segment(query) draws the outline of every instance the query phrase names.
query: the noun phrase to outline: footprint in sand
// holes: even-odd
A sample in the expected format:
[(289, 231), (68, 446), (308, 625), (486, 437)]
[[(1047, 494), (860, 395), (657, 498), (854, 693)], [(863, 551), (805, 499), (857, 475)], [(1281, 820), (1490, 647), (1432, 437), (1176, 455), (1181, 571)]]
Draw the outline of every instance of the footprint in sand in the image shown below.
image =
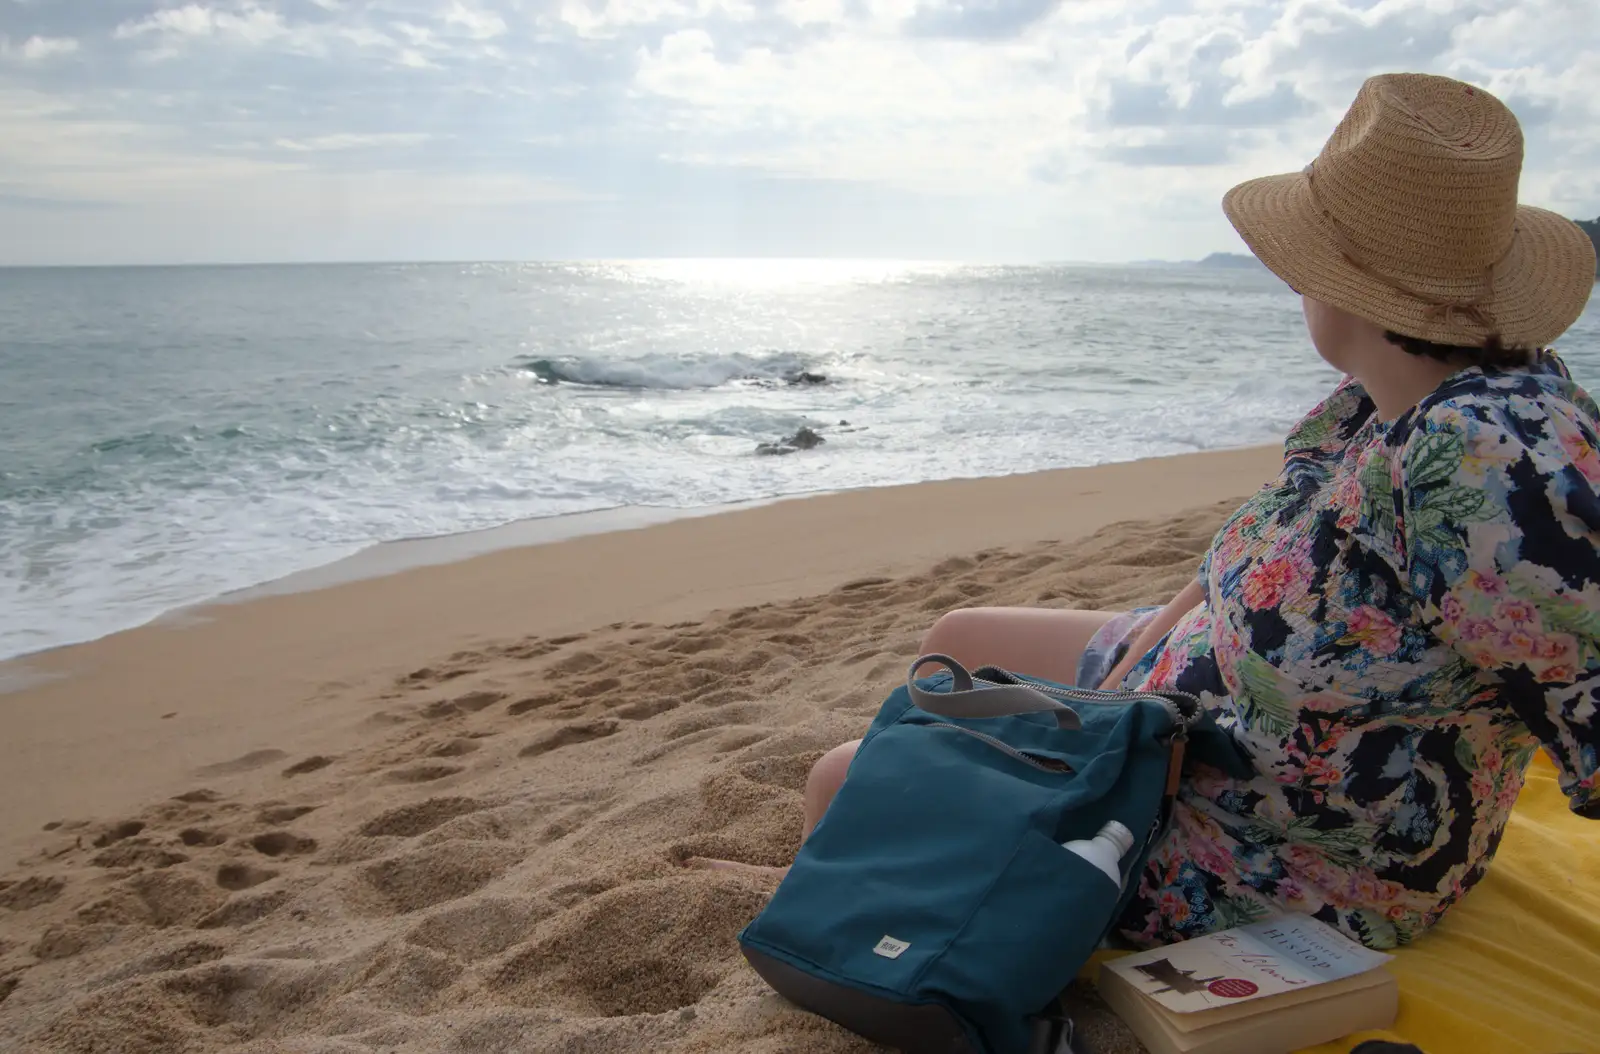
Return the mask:
[(723, 647), (728, 643), (726, 639), (717, 635), (705, 634), (667, 638), (652, 646), (652, 650), (665, 651), (680, 655), (692, 655)]
[(637, 765), (650, 765), (672, 754), (681, 752), (695, 745), (715, 738), (721, 734), (722, 729), (717, 727), (704, 728), (681, 735), (636, 756), (633, 762)]
[(797, 792), (802, 792), (808, 780), (811, 768), (824, 752), (820, 750), (806, 753), (770, 756), (745, 762), (736, 766), (736, 772), (742, 777), (756, 783)]
[(485, 809), (489, 805), (476, 799), (465, 797), (439, 797), (393, 809), (370, 820), (358, 829), (358, 833), (367, 837), (414, 837), (425, 833), (455, 818)]
[[(339, 989), (332, 966), (315, 969), (264, 960), (243, 964), (215, 961), (109, 988), (92, 996), (55, 1021), (47, 1031), (53, 1047), (65, 1050), (107, 1050), (170, 1051), (195, 1049), (198, 1024), (214, 1037), (226, 1035), (230, 1044), (259, 1039), (284, 1020), (305, 1020), (316, 1006), (331, 1000)], [(137, 1047), (125, 1045), (131, 1037), (137, 1037)]]
[(603, 718), (563, 726), (533, 742), (519, 751), (519, 757), (525, 758), (538, 756), (560, 748), (611, 736), (620, 731), (621, 725), (616, 719)]
[(464, 897), (481, 889), (522, 859), (523, 849), (505, 845), (462, 842), (452, 842), (382, 859), (368, 865), (358, 873), (363, 887), (355, 892), (354, 907), (383, 915), (406, 914)]
[(714, 744), (713, 753), (718, 756), (729, 753), (763, 742), (774, 734), (772, 730), (760, 729), (750, 729), (730, 732)]
[(541, 658), (552, 653), (557, 648), (534, 637), (519, 644), (506, 646), (501, 649), (501, 654), (511, 658), (523, 660), (532, 660)]
[(239, 891), (252, 888), (268, 881), (277, 876), (277, 871), (245, 863), (231, 863), (218, 867), (215, 878), (216, 884), (223, 889), (231, 891)]
[[(513, 954), (487, 981), (489, 991), (516, 1005), (566, 1010), (587, 1016), (616, 1017), (638, 1014), (664, 1013), (694, 1004), (721, 982), (726, 971), (727, 948), (733, 945), (738, 931), (761, 907), (767, 895), (741, 878), (707, 873), (626, 884), (588, 899), (544, 925), (541, 938)], [(608, 950), (604, 956), (595, 955), (597, 947)]]
[(835, 593), (849, 593), (886, 586), (891, 586), (895, 584), (895, 580), (887, 577), (866, 577), (845, 583), (834, 589)]
[(595, 878), (565, 884), (550, 890), (547, 896), (550, 902), (563, 908), (570, 908), (582, 902), (616, 887), (619, 882), (606, 878)]
[[(463, 965), (451, 957), (422, 947), (401, 944), (387, 951), (371, 974), (366, 990), (368, 999), (377, 1007), (420, 1018), (431, 1015), (445, 1007), (444, 994), (462, 975)], [(470, 1049), (478, 1046), (462, 1035), (463, 1046), (456, 1049)]]
[(727, 706), (731, 704), (753, 701), (756, 697), (749, 691), (738, 688), (724, 688), (700, 694), (694, 697), (694, 702), (704, 708), (715, 708)]
[(423, 751), (425, 756), (437, 758), (458, 757), (473, 753), (481, 749), (481, 744), (470, 738), (463, 737), (450, 740), (441, 744), (437, 743), (426, 745)]
[(614, 691), (622, 686), (621, 680), (615, 677), (607, 677), (580, 685), (572, 689), (570, 694), (579, 699), (588, 699)]
[(473, 663), (455, 667), (424, 667), (398, 679), (396, 684), (414, 691), (426, 688), (456, 679), (474, 672), (481, 668), (481, 664)]
[(444, 720), (461, 715), (461, 712), (451, 700), (436, 700), (423, 708), (419, 716), (427, 720)]
[(56, 924), (48, 927), (27, 951), (37, 959), (44, 962), (52, 962), (75, 957), (112, 943), (124, 932), (124, 927), (116, 925), (96, 924), (83, 926), (70, 924)]
[(513, 703), (506, 708), (507, 716), (520, 716), (535, 710), (542, 709), (563, 702), (566, 697), (559, 693), (552, 692), (526, 698)]
[(91, 844), (96, 848), (104, 848), (123, 840), (139, 835), (145, 828), (145, 823), (134, 820), (127, 820), (119, 823), (109, 828), (94, 839)]
[(186, 862), (189, 858), (185, 854), (141, 842), (123, 841), (96, 855), (89, 861), (93, 866), (110, 869), (148, 868), (159, 869)]
[(543, 829), (536, 837), (540, 844), (549, 845), (583, 829), (590, 820), (608, 810), (609, 804), (605, 800), (598, 804), (580, 805), (572, 808), (557, 818)]
[(669, 741), (680, 739), (692, 734), (712, 729), (721, 729), (746, 722), (757, 722), (765, 715), (762, 708), (748, 705), (729, 705), (710, 713), (703, 713), (683, 719), (667, 729), (663, 737)]
[(189, 969), (224, 957), (228, 951), (223, 945), (209, 941), (188, 940), (178, 945), (131, 961), (95, 978), (92, 985), (97, 988), (132, 978)]
[(178, 833), (178, 840), (186, 846), (202, 848), (213, 847), (224, 844), (228, 840), (227, 836), (217, 832), (199, 828), (187, 828)]
[(536, 637), (527, 638), (517, 644), (505, 646), (497, 650), (498, 653), (515, 659), (528, 660), (542, 658), (567, 645), (587, 639), (587, 634), (578, 634), (557, 637), (547, 640)]
[(469, 693), (455, 698), (451, 702), (458, 710), (468, 713), (476, 713), (506, 698), (506, 693), (495, 691), (484, 690)]
[(191, 925), (195, 920), (219, 906), (225, 895), (215, 887), (181, 871), (161, 870), (138, 874), (116, 885), (107, 896), (77, 911), (77, 918), (84, 923), (102, 923), (118, 925), (139, 924), (163, 928), (179, 925)]
[(669, 698), (658, 698), (630, 703), (612, 711), (619, 717), (627, 720), (644, 720), (674, 710), (682, 704), (680, 700)]
[(277, 857), (303, 855), (316, 849), (317, 844), (315, 840), (285, 831), (271, 831), (254, 836), (249, 843), (257, 852), (270, 857)]
[(458, 774), (464, 770), (463, 766), (447, 764), (424, 764), (390, 771), (386, 778), (392, 782), (409, 783), (421, 783), (434, 781)]
[(553, 907), (525, 897), (507, 898), (480, 897), (473, 900), (442, 908), (424, 919), (406, 937), (407, 941), (451, 956), (464, 962), (472, 962), (500, 954), (524, 940), (537, 922), (553, 913)]
[(868, 661), (882, 654), (884, 650), (880, 647), (871, 647), (854, 653), (841, 660), (841, 665), (852, 666)]
[(581, 651), (555, 663), (548, 669), (551, 676), (574, 676), (592, 672), (607, 664), (601, 655), (591, 651)]
[(866, 680), (874, 682), (887, 677), (892, 674), (901, 674), (907, 664), (894, 660), (886, 659), (873, 665), (865, 674)]
[(321, 770), (332, 764), (336, 760), (332, 757), (318, 755), (314, 755), (283, 769), (282, 777), (289, 778)]
[(282, 760), (288, 756), (284, 751), (273, 749), (263, 749), (253, 751), (233, 760), (203, 767), (197, 771), (201, 775), (233, 775), (251, 771)]
[(196, 921), (195, 927), (203, 930), (240, 927), (256, 922), (274, 913), (294, 898), (294, 893), (287, 889), (273, 889), (243, 896), (235, 895), (224, 904)]
[(262, 808), (257, 815), (258, 820), (264, 824), (277, 825), (288, 823), (300, 818), (314, 811), (318, 807), (309, 805), (293, 806), (283, 805)]
[(18, 882), (0, 886), (0, 907), (18, 912), (30, 910), (50, 903), (57, 899), (65, 887), (65, 882), (60, 878), (31, 876)]

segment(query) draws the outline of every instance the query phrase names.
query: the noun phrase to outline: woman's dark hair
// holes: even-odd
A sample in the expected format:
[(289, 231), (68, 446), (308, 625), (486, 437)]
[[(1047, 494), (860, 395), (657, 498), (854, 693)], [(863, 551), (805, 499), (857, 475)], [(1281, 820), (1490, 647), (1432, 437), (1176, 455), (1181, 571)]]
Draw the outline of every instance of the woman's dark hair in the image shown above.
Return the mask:
[(1438, 343), (1386, 331), (1385, 338), (1409, 354), (1431, 358), (1441, 361), (1483, 367), (1509, 367), (1525, 365), (1534, 359), (1533, 349), (1505, 346), (1499, 334), (1491, 334), (1480, 346), (1463, 346)]

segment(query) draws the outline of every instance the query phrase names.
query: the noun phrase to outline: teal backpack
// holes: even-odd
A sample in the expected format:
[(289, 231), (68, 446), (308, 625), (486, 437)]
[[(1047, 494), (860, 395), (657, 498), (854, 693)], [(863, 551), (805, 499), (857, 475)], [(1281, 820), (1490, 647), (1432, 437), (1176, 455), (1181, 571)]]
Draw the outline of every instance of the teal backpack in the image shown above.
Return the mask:
[[(1104, 939), (1133, 895), (1150, 850), (1164, 833), (1190, 738), (1200, 734), (1207, 761), (1249, 774), (1231, 741), (1205, 719), (1195, 698), (1181, 693), (1114, 692), (1067, 687), (986, 667), (969, 673), (947, 656), (922, 656), (882, 706), (853, 760), (846, 780), (765, 908), (738, 936), (743, 954), (768, 984), (788, 1000), (878, 1043), (914, 1054), (1023, 1054), (1071, 1051), (1070, 1024), (1054, 1010), (1061, 994)], [(1136, 837), (1121, 861), (1122, 884), (1061, 843), (1092, 837), (1114, 819)], [(918, 681), (917, 671), (933, 662), (948, 671)]]

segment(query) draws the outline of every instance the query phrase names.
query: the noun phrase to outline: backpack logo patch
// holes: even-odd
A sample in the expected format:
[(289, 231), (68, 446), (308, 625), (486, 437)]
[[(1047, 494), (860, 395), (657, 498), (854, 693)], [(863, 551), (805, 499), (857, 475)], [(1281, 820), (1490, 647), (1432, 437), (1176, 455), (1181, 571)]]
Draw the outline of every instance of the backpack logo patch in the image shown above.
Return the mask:
[(910, 943), (895, 938), (889, 935), (884, 935), (872, 950), (877, 955), (891, 959), (897, 959), (910, 947)]

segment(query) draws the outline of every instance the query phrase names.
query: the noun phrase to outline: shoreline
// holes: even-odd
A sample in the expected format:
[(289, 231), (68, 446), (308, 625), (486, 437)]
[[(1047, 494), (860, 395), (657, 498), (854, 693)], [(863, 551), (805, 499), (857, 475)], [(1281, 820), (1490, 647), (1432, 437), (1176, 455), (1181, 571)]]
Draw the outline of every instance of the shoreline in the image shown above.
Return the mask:
[[(192, 609), (182, 617), (0, 664), (0, 677), (25, 673), (32, 683), (0, 696), (0, 852), (23, 853), (42, 844), (42, 824), (114, 815), (139, 803), (185, 793), (222, 775), (274, 785), (287, 758), (344, 756), (407, 718), (407, 699), (396, 691), (417, 675), (450, 667), (454, 657), (630, 625), (675, 626), (725, 610), (821, 594), (853, 581), (922, 572), (944, 560), (1009, 546), (1067, 545), (1114, 523), (1147, 521), (1198, 507), (1235, 502), (1270, 478), (1282, 462), (1278, 448), (1260, 447), (1035, 473), (838, 492), (496, 551), (383, 575)], [(964, 599), (935, 589), (928, 618)]]
[(638, 529), (679, 519), (693, 518), (830, 493), (822, 490), (715, 505), (679, 508), (662, 506), (622, 506), (523, 518), (479, 528), (371, 542), (331, 560), (163, 610), (141, 621), (88, 638), (51, 645), (0, 659), (0, 696), (34, 682), (30, 676), (8, 668), (27, 665), (62, 650), (87, 645), (124, 633), (151, 626), (179, 626), (205, 617), (203, 613), (208, 608), (244, 603), (266, 597), (305, 592), (395, 574), (422, 567), (444, 565), (503, 550), (548, 544), (588, 535)]
[(1226, 446), (1208, 450), (991, 476), (955, 476), (905, 483), (805, 490), (704, 506), (627, 505), (515, 519), (503, 523), (436, 534), (373, 541), (333, 559), (158, 611), (141, 621), (99, 634), (0, 658), (0, 697), (56, 676), (28, 669), (57, 653), (149, 627), (177, 628), (207, 619), (211, 609), (256, 601), (267, 597), (297, 594), (403, 573), (420, 568), (447, 565), (498, 552), (550, 544), (593, 535), (636, 530), (672, 522), (720, 515), (780, 503), (847, 493), (859, 493), (943, 483), (957, 483), (1057, 473), (1257, 449), (1250, 446)]
[(822, 490), (752, 499), (718, 505), (683, 507), (631, 505), (520, 519), (469, 530), (375, 542), (336, 560), (234, 590), (157, 616), (157, 620), (211, 606), (245, 603), (266, 597), (308, 592), (398, 574), (424, 567), (446, 565), (498, 552), (550, 544), (588, 536), (644, 529), (661, 524), (729, 513), (783, 502), (823, 496), (837, 491)]

